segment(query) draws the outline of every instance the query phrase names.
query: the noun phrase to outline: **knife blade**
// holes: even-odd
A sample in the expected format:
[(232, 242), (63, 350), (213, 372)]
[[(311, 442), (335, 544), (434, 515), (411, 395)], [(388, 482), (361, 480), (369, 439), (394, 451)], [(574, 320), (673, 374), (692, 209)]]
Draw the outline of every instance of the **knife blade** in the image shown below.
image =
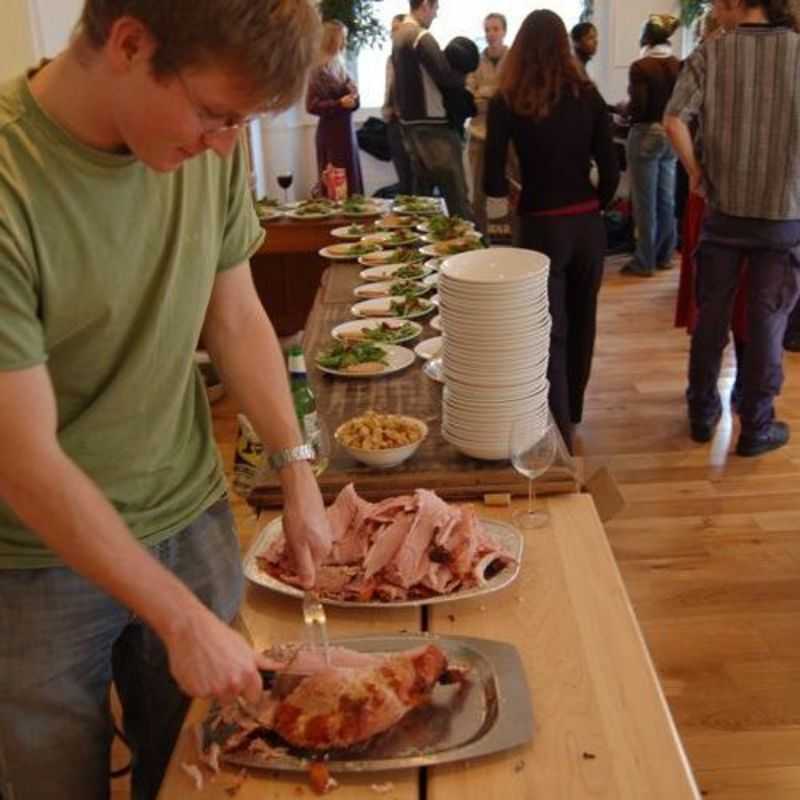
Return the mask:
[(329, 641), (327, 632), (326, 615), (324, 608), (317, 594), (312, 591), (305, 591), (303, 598), (303, 616), (306, 629), (306, 637), (312, 651), (321, 648), (325, 665), (330, 665)]

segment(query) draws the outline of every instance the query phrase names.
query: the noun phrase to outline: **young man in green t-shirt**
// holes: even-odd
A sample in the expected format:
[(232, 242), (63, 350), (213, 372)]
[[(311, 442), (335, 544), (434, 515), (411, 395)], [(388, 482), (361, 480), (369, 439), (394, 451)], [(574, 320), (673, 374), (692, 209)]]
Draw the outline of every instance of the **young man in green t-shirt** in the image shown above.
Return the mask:
[(200, 335), (227, 385), (278, 462), (285, 495), (285, 529), (299, 567), (309, 585), (330, 544), (329, 527), (297, 425), (278, 342), (253, 288), (248, 260), (264, 238), (249, 199), (245, 158), (237, 144), (243, 122), (254, 114), (287, 108), (297, 98), (316, 47), (319, 20), (310, 0), (88, 0), (69, 49), (27, 76), (0, 88), (0, 797), (9, 800), (107, 797), (111, 731), (107, 695), (113, 677), (123, 702), (126, 732), (136, 751), (133, 785), (135, 797), (154, 797), (190, 696), (258, 696), (260, 656), (226, 625), (238, 608), (243, 586), (238, 547), (213, 438), (203, 383), (192, 359)]

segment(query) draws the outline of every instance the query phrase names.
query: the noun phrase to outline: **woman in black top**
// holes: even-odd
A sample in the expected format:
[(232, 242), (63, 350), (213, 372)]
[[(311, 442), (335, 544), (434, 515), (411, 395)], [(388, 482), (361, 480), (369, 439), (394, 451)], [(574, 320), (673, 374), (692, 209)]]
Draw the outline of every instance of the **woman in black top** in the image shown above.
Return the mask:
[[(594, 85), (581, 73), (572, 56), (566, 29), (560, 17), (549, 10), (537, 10), (527, 16), (506, 58), (498, 92), (489, 105), (487, 133), (485, 189), (488, 198), (506, 197), (509, 192), (505, 172), (509, 141), (513, 143), (519, 162), (521, 191), (517, 212), (520, 218), (519, 245), (542, 252), (550, 257), (549, 300), (552, 325), (549, 370), (551, 411), (567, 446), (572, 452), (572, 426), (582, 420), (584, 391), (589, 379), (595, 335), (597, 295), (601, 284), (606, 238), (600, 211), (612, 201), (619, 177), (606, 104)], [(592, 161), (597, 164), (599, 180), (596, 189), (589, 178)]]
[(656, 268), (663, 269), (669, 268), (676, 243), (675, 204), (676, 158), (661, 121), (680, 70), (680, 62), (672, 54), (669, 38), (675, 31), (679, 20), (669, 15), (651, 15), (643, 29), (640, 43), (643, 48), (642, 57), (631, 65), (629, 79), (629, 100), (628, 111), (632, 125), (629, 135), (627, 149), (634, 217), (637, 230), (637, 244), (634, 258), (623, 268), (623, 272), (645, 277), (653, 275)]

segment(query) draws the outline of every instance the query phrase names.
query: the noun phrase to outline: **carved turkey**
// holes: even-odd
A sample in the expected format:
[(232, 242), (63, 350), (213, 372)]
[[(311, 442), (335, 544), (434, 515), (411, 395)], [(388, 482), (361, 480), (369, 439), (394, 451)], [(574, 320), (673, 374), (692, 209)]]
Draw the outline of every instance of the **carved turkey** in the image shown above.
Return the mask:
[(277, 706), (272, 727), (284, 740), (297, 747), (315, 749), (345, 748), (364, 741), (392, 727), (410, 711), (428, 700), (432, 689), (447, 668), (446, 657), (439, 648), (430, 645), (396, 655), (378, 657), (375, 664), (367, 667), (333, 667), (321, 670), (303, 679)]

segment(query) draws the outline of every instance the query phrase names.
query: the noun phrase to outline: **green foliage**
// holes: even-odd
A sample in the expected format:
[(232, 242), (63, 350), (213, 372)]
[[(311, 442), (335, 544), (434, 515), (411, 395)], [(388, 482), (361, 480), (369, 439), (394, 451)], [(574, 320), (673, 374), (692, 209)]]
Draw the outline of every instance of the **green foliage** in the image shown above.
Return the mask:
[(709, 5), (707, 0), (680, 0), (680, 19), (682, 24), (687, 27), (691, 25), (706, 9)]
[(323, 20), (338, 20), (346, 25), (348, 29), (348, 51), (355, 54), (365, 47), (369, 48), (381, 44), (387, 37), (387, 32), (375, 14), (375, 3), (380, 0), (320, 0), (319, 7)]

